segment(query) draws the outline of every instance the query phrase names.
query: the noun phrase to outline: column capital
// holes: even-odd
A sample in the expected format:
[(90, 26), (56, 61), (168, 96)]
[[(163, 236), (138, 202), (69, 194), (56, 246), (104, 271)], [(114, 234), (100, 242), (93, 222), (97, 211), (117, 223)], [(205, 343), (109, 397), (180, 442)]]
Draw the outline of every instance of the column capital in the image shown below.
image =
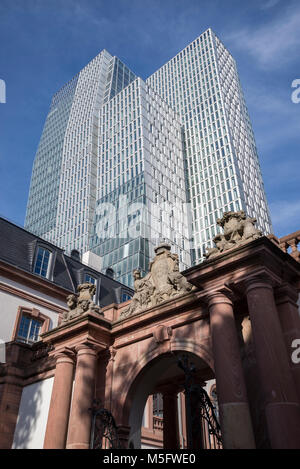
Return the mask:
[(233, 306), (233, 302), (234, 296), (232, 290), (226, 286), (222, 288), (209, 292), (205, 295), (205, 298), (207, 302), (209, 308), (214, 305), (217, 304), (227, 304)]
[(290, 301), (296, 305), (297, 304), (298, 296), (298, 292), (296, 288), (290, 284), (288, 283), (283, 283), (275, 289), (275, 292), (274, 292), (276, 303), (279, 304), (282, 302)]
[(65, 347), (61, 349), (56, 349), (49, 355), (52, 355), (56, 361), (56, 363), (61, 363), (65, 362), (70, 363), (74, 363), (76, 358), (76, 355), (73, 349), (69, 347)]
[(102, 350), (103, 350), (101, 346), (96, 343), (94, 343), (90, 341), (85, 341), (85, 342), (75, 345), (75, 350), (78, 356), (83, 355), (92, 355), (96, 356)]
[(266, 273), (258, 273), (260, 274), (253, 275), (243, 279), (243, 287), (245, 288), (246, 294), (253, 289), (266, 288), (270, 288), (268, 289), (273, 290), (274, 285), (274, 281), (271, 276)]

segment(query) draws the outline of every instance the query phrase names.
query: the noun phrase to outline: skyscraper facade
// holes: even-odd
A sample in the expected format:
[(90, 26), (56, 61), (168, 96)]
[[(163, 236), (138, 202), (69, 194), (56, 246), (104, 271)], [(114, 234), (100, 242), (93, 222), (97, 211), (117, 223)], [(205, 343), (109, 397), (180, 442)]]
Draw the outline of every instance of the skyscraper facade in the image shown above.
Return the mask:
[(182, 121), (187, 169), (188, 197), (192, 210), (192, 234), (194, 239), (193, 262), (197, 263), (201, 261), (207, 248), (212, 245), (212, 239), (219, 230), (216, 221), (226, 211), (237, 210), (245, 210), (248, 216), (257, 217), (257, 224), (263, 233), (270, 233), (272, 228), (261, 173), (255, 141), (235, 62), (231, 55), (210, 28), (200, 36), (147, 79), (147, 83), (178, 112)]
[(53, 97), (34, 162), (27, 208), (25, 227), (30, 231), (64, 248), (70, 253), (73, 248), (82, 252), (87, 251), (89, 240), (89, 234), (93, 224), (95, 207), (98, 145), (98, 112), (103, 104), (131, 82), (136, 76), (118, 59), (110, 55), (107, 51), (103, 50), (69, 82), (60, 89)]
[(112, 267), (118, 279), (127, 284), (133, 284), (132, 271), (138, 267), (143, 275), (147, 272), (150, 260), (156, 246), (163, 241), (169, 242), (179, 257), (180, 265), (182, 269), (190, 265), (188, 218), (186, 199), (183, 150), (180, 120), (175, 111), (141, 79), (137, 78), (101, 108), (99, 115), (98, 165), (95, 218), (90, 243), (90, 249), (102, 258), (102, 268)]
[(248, 215), (257, 217), (258, 227), (266, 234), (272, 230), (254, 138), (234, 59), (213, 32), (209, 28), (189, 45), (145, 81), (139, 78), (118, 59), (104, 50), (54, 96), (50, 108), (34, 163), (26, 219), (26, 228), (70, 251), (75, 248), (82, 253), (90, 250), (101, 256), (101, 268), (112, 267), (118, 280), (133, 285), (132, 270), (137, 269), (146, 274), (154, 246), (163, 240), (171, 243), (179, 258), (181, 269), (202, 260), (206, 249), (211, 246), (214, 235), (218, 232), (217, 219), (226, 211), (244, 209)]

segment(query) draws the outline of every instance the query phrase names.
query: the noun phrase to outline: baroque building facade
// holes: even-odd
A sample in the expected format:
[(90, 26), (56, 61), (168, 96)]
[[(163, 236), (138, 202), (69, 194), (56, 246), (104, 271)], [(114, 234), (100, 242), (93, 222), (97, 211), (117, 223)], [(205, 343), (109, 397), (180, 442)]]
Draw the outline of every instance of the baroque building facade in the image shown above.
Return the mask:
[[(207, 251), (205, 261), (180, 273), (178, 255), (165, 243), (156, 247), (149, 271), (144, 277), (135, 275), (134, 292), (84, 265), (69, 257), (49, 243), (3, 220), (1, 232), (6, 232), (6, 246), (0, 258), (1, 292), (7, 307), (1, 309), (1, 326), (12, 325), (1, 351), (0, 380), (0, 447), (63, 449), (162, 447), (166, 449), (188, 448), (192, 449), (213, 448), (236, 449), (256, 448), (299, 449), (300, 433), (300, 323), (299, 308), (300, 272), (299, 231), (280, 239), (273, 235), (263, 236), (252, 218), (240, 212), (226, 212), (220, 221), (222, 242)], [(17, 321), (16, 297), (19, 302), (30, 301), (32, 306), (24, 305), (21, 315), (28, 315), (32, 323)], [(98, 275), (104, 287), (98, 298), (91, 278)], [(39, 248), (52, 250), (52, 270), (47, 267), (48, 257)], [(133, 297), (120, 303), (120, 287)], [(34, 340), (38, 320), (43, 324), (38, 341)], [(82, 283), (69, 289), (66, 283), (76, 278)], [(15, 253), (24, 262), (17, 267), (14, 263)], [(49, 271), (54, 276), (46, 278)]]

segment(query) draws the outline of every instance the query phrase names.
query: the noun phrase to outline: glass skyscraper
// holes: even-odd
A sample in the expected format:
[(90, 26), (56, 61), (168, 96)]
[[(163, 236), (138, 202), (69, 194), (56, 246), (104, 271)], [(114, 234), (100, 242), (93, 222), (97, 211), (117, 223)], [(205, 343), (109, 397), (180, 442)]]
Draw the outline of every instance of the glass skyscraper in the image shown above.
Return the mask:
[(83, 253), (90, 250), (101, 256), (101, 270), (112, 267), (118, 280), (132, 286), (132, 271), (138, 267), (144, 275), (153, 256), (153, 247), (162, 241), (168, 241), (179, 256), (181, 269), (201, 261), (214, 236), (219, 231), (215, 221), (226, 211), (243, 209), (249, 215), (257, 218), (259, 228), (266, 234), (272, 230), (253, 133), (234, 59), (213, 32), (209, 29), (143, 82), (120, 61), (104, 50), (54, 96), (34, 162), (25, 226), (29, 230), (70, 251), (76, 249)]
[(185, 158), (187, 166), (188, 198), (192, 209), (192, 234), (194, 239), (193, 262), (197, 263), (201, 261), (207, 248), (212, 246), (212, 239), (219, 230), (216, 221), (226, 211), (245, 210), (248, 216), (257, 217), (257, 226), (264, 233), (270, 233), (272, 229), (253, 132), (238, 75), (235, 60), (210, 28), (147, 79), (147, 83), (179, 113), (184, 131)]
[(31, 181), (25, 224), (26, 229), (64, 248), (69, 253), (73, 248), (83, 252), (88, 250), (89, 236), (93, 224), (95, 207), (97, 178), (98, 144), (98, 113), (103, 104), (131, 82), (136, 76), (118, 59), (110, 55), (107, 51), (103, 50), (69, 82), (65, 85), (53, 97), (34, 162)]

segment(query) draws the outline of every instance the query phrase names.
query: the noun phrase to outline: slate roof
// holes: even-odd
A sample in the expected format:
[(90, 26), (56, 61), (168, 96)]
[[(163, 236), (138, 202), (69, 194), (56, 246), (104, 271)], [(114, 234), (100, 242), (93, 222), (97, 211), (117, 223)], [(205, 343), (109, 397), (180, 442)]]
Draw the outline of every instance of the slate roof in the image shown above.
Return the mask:
[[(133, 290), (108, 276), (82, 263), (78, 260), (65, 254), (64, 250), (12, 223), (4, 218), (0, 217), (0, 260), (17, 268), (36, 276), (44, 281), (57, 285), (73, 293), (77, 292), (77, 285), (84, 282), (84, 278), (86, 273), (97, 279), (97, 295), (96, 302), (101, 306), (122, 302), (122, 294), (126, 293), (132, 296)], [(49, 269), (49, 280), (33, 272), (38, 245), (44, 247), (50, 250), (52, 254)]]

